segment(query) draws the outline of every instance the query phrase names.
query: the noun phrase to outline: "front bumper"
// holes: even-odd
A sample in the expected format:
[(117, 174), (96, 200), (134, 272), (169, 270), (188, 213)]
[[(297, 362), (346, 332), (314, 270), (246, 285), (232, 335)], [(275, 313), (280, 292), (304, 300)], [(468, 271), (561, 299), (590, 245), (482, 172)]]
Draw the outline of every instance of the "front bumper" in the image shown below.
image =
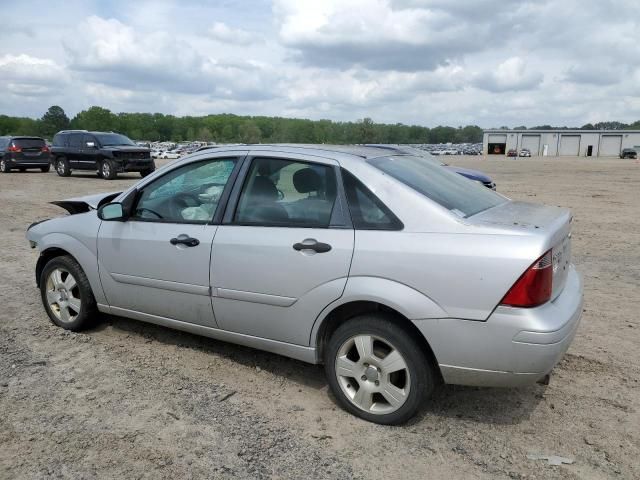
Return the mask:
[(149, 159), (139, 160), (135, 160), (117, 160), (117, 168), (119, 172), (137, 172), (151, 170), (155, 169), (155, 165), (154, 161)]
[(445, 383), (480, 386), (518, 386), (534, 383), (548, 374), (560, 360), (569, 347), (576, 333), (581, 317), (583, 305), (583, 280), (572, 265), (564, 289), (556, 299), (539, 307), (527, 309), (499, 306), (486, 321), (453, 319), (419, 320), (414, 322), (429, 342), (440, 367)]

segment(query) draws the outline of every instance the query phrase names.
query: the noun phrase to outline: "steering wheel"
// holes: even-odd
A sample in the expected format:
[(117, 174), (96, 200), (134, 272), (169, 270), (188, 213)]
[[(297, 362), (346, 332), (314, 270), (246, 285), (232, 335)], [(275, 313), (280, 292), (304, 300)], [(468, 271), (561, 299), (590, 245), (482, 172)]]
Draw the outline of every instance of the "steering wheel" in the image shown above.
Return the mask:
[(182, 210), (186, 208), (191, 207), (200, 206), (201, 202), (196, 194), (187, 192), (179, 192), (169, 200), (169, 205), (171, 212), (173, 218), (182, 218)]
[(145, 211), (150, 213), (156, 216), (157, 218), (161, 219), (165, 218), (157, 212), (151, 209), (144, 207), (139, 207), (137, 208), (136, 209), (136, 213), (140, 213)]

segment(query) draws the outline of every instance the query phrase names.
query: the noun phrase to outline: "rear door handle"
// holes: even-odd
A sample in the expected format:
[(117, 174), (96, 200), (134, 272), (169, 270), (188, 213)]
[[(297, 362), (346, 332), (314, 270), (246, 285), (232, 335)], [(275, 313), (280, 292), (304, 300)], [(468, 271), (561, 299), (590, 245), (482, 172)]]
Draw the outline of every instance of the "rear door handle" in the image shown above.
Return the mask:
[(297, 251), (308, 250), (312, 250), (318, 253), (326, 253), (332, 249), (331, 245), (326, 243), (318, 242), (314, 239), (306, 239), (302, 242), (296, 243), (293, 245), (293, 249)]
[(188, 235), (182, 234), (178, 236), (178, 237), (170, 239), (170, 243), (173, 245), (184, 245), (188, 247), (194, 247), (199, 245), (199, 240), (195, 238), (189, 237)]

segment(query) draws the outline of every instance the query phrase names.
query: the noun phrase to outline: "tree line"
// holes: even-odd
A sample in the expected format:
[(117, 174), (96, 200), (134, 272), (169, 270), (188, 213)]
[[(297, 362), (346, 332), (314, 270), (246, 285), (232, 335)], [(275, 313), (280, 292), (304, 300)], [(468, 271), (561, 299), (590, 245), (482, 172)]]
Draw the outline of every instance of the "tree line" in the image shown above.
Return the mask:
[(50, 139), (58, 131), (66, 129), (82, 129), (100, 131), (114, 131), (123, 133), (132, 139), (150, 141), (212, 141), (220, 143), (333, 143), (341, 144), (360, 143), (474, 143), (482, 141), (483, 129), (474, 125), (459, 127), (440, 126), (433, 128), (414, 125), (376, 123), (369, 118), (351, 122), (259, 116), (241, 116), (230, 114), (215, 114), (203, 116), (189, 116), (179, 117), (157, 113), (114, 113), (107, 109), (95, 106), (80, 112), (70, 120), (61, 107), (52, 105), (40, 119), (0, 115), (0, 134), (27, 135), (37, 135)]
[[(114, 113), (102, 107), (94, 106), (80, 112), (70, 120), (61, 106), (51, 106), (40, 119), (0, 115), (0, 135), (36, 135), (51, 139), (56, 132), (65, 129), (82, 129), (100, 131), (114, 131), (123, 133), (132, 139), (150, 141), (190, 141), (194, 140), (223, 143), (334, 143), (338, 144), (373, 143), (405, 144), (410, 143), (478, 143), (482, 141), (483, 129), (475, 125), (461, 127), (439, 126), (432, 128), (415, 125), (375, 123), (372, 119), (366, 118), (353, 122), (348, 122), (260, 116), (241, 116), (230, 114), (215, 114), (203, 116), (189, 116), (179, 117), (157, 113)], [(640, 129), (640, 120), (630, 124), (615, 122), (603, 122), (583, 125), (580, 129), (604, 129), (609, 130)], [(570, 127), (554, 127), (542, 124), (531, 129), (565, 129)]]

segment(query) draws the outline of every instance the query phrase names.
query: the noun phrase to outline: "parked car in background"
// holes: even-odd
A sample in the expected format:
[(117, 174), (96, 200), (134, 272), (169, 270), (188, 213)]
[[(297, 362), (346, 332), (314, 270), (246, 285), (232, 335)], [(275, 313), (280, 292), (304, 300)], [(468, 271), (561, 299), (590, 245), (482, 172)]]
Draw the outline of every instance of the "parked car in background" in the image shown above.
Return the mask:
[(571, 212), (563, 208), (512, 201), (422, 157), (373, 147), (312, 145), (244, 145), (203, 150), (168, 165), (121, 193), (102, 194), (56, 202), (71, 214), (30, 225), (26, 238), (41, 252), (35, 268), (43, 306), (53, 324), (72, 331), (87, 327), (100, 311), (262, 349), (325, 366), (329, 386), (341, 406), (357, 416), (383, 425), (407, 422), (442, 379), (445, 383), (480, 386), (521, 386), (545, 379), (572, 342), (582, 314), (582, 280), (571, 263)]
[(102, 178), (109, 180), (116, 178), (118, 173), (127, 172), (138, 172), (144, 177), (155, 171), (155, 164), (151, 156), (149, 148), (136, 145), (133, 141), (124, 135), (112, 132), (92, 132), (84, 130), (69, 130), (59, 132), (54, 136), (52, 149), (53, 163), (57, 173), (61, 176), (70, 176), (73, 170), (94, 171)]
[(160, 152), (160, 153), (157, 158), (164, 159), (176, 159), (180, 158), (181, 154), (175, 151), (163, 151), (165, 152)]
[(518, 154), (517, 150), (513, 149), (509, 149), (507, 153), (507, 157), (517, 157), (518, 155)]
[(623, 148), (620, 154), (620, 158), (623, 159), (627, 158), (632, 159), (636, 159), (637, 157), (637, 152), (635, 149), (631, 148)]
[(43, 138), (26, 136), (4, 136), (0, 138), (0, 172), (4, 173), (8, 173), (14, 170), (24, 171), (28, 169), (37, 169), (47, 173), (50, 169), (50, 150)]
[(519, 155), (521, 157), (531, 157), (531, 153), (529, 149), (524, 148), (520, 150)]

